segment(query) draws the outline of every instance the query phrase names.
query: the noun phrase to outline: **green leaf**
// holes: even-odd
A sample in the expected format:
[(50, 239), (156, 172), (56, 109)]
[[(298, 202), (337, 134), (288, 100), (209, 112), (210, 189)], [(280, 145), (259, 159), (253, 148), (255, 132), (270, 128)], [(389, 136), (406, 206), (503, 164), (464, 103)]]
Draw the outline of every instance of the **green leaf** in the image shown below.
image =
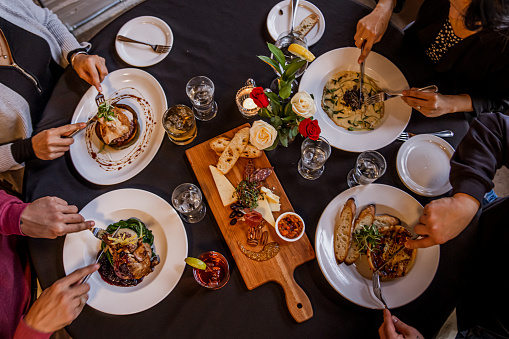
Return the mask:
[(283, 53), (279, 48), (274, 45), (270, 43), (267, 43), (269, 49), (281, 66), (284, 66), (285, 64), (285, 57)]
[(279, 139), (281, 143), (284, 147), (288, 147), (288, 140), (287, 135), (279, 134)]
[(285, 71), (292, 65), (302, 60), (298, 58), (293, 58), (290, 62), (283, 66), (283, 70), (285, 70)]
[(293, 135), (296, 136), (297, 136), (299, 132), (299, 128), (297, 124), (296, 126), (294, 126), (292, 130), (293, 130)]
[(265, 149), (265, 150), (269, 151), (275, 149), (277, 147), (279, 140), (278, 138), (275, 138), (275, 140), (273, 144), (271, 144), (273, 145), (269, 147)]
[(291, 83), (287, 83), (284, 87), (280, 89), (279, 95), (283, 100), (288, 98), (290, 96), (291, 92)]
[(277, 74), (280, 75), (281, 71), (281, 66), (274, 60), (268, 57), (264, 56), (258, 56), (258, 58), (267, 63), (274, 68), (275, 71), (279, 73)]
[(271, 116), (269, 110), (265, 108), (261, 108), (259, 114), (259, 116), (265, 118), (269, 118), (269, 120)]
[(293, 110), (292, 106), (291, 101), (286, 104), (285, 109), (284, 111), (286, 116), (292, 116), (294, 118), (298, 117), (297, 116), (293, 111)]
[(275, 117), (271, 117), (271, 125), (277, 129), (278, 129), (278, 127), (282, 126), (282, 121), (281, 117), (277, 116), (273, 116)]
[(289, 77), (295, 74), (300, 68), (306, 64), (306, 61), (304, 60), (299, 60), (299, 62), (297, 62), (286, 69), (283, 75), (283, 77)]
[(274, 101), (279, 102), (279, 98), (278, 97), (275, 93), (271, 92), (265, 92), (265, 93), (271, 102)]

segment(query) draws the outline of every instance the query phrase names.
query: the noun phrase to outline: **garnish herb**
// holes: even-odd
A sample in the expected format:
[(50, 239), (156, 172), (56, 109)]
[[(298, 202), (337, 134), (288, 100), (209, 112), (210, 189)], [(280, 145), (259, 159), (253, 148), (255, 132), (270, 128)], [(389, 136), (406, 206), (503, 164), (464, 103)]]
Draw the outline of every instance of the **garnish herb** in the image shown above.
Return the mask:
[(379, 244), (381, 237), (380, 233), (378, 231), (378, 227), (372, 224), (370, 225), (364, 225), (364, 227), (356, 231), (353, 236), (354, 241), (360, 254), (366, 254), (368, 248), (372, 250)]
[(102, 102), (98, 107), (98, 118), (99, 118), (103, 117), (109, 121), (112, 121), (116, 116), (113, 109), (113, 105), (111, 105), (107, 102)]
[(238, 185), (235, 190), (235, 194), (242, 206), (248, 207), (252, 209), (258, 206), (257, 200), (260, 195), (259, 183), (255, 182), (250, 182), (246, 180), (242, 180)]

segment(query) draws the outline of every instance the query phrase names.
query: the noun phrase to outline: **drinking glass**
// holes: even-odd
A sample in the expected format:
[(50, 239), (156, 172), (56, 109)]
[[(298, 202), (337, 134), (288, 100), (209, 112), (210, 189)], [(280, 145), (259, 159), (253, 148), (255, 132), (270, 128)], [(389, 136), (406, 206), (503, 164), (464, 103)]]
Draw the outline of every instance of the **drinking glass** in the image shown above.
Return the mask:
[(320, 177), (324, 170), (324, 165), (331, 152), (331, 146), (325, 138), (321, 137), (315, 141), (308, 138), (304, 140), (301, 146), (301, 158), (298, 164), (298, 171), (303, 177), (309, 180), (314, 180)]
[(202, 121), (208, 121), (215, 117), (217, 110), (217, 104), (214, 100), (214, 93), (215, 87), (212, 81), (208, 78), (204, 76), (197, 76), (188, 81), (186, 88), (186, 92), (193, 105), (193, 111), (196, 118)]
[(214, 251), (210, 251), (202, 254), (197, 258), (201, 260), (208, 266), (205, 270), (201, 270), (193, 267), (193, 274), (196, 281), (201, 285), (207, 288), (215, 290), (220, 288), (224, 286), (228, 281), (230, 276), (229, 265), (227, 259), (223, 255), (219, 253)]
[(366, 185), (371, 183), (382, 176), (385, 172), (386, 168), (386, 162), (383, 156), (378, 152), (369, 150), (361, 153), (358, 157), (356, 163), (355, 167), (348, 173), (347, 178), (347, 182), (350, 188), (359, 185)]
[(177, 145), (184, 145), (193, 141), (197, 134), (197, 128), (195, 118), (191, 109), (184, 105), (176, 105), (169, 108), (163, 115), (163, 126), (170, 140)]
[(184, 183), (175, 188), (172, 194), (172, 204), (179, 213), (181, 217), (185, 222), (192, 223), (196, 223), (202, 220), (206, 213), (206, 207), (203, 201), (202, 193), (200, 189), (195, 185), (190, 183)]

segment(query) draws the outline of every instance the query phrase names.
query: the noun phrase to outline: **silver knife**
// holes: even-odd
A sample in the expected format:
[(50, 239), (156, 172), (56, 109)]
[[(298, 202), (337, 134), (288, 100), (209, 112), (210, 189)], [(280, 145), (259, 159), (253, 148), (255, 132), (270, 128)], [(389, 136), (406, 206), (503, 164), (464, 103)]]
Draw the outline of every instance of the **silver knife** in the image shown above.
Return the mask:
[[(107, 232), (106, 231), (102, 229), (98, 228), (92, 228), (90, 230), (96, 238), (100, 239), (102, 242), (102, 235)], [(104, 249), (101, 252), (94, 263), (95, 264), (97, 264), (105, 252), (105, 251), (109, 249), (109, 245), (106, 245)], [(92, 274), (89, 274), (83, 279), (82, 284), (86, 283), (89, 278)], [(120, 225), (113, 234), (112, 237), (115, 237), (118, 233), (118, 232), (121, 227)]]
[[(363, 97), (362, 91), (363, 85), (363, 80), (365, 72), (365, 58), (362, 63), (360, 65), (360, 69), (359, 88), (359, 103), (362, 107)], [(365, 44), (366, 44), (366, 40), (364, 40), (361, 46), (361, 56), (363, 52)]]
[(92, 123), (98, 120), (98, 114), (96, 114), (86, 122), (86, 126), (82, 129), (78, 129), (73, 131), (73, 132), (66, 136), (64, 137), (67, 138), (71, 138), (75, 135), (81, 131), (85, 129)]
[[(400, 252), (406, 248), (404, 245), (401, 247), (384, 262), (374, 273), (375, 273), (379, 272), (382, 268), (396, 257)], [(419, 238), (421, 236), (419, 235), (414, 235), (413, 237), (408, 240), (415, 240)]]

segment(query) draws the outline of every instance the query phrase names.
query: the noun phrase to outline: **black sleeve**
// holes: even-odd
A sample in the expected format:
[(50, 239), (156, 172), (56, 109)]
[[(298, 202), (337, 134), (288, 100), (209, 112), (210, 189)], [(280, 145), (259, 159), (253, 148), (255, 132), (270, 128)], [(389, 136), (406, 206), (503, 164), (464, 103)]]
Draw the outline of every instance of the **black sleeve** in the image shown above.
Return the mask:
[(470, 195), (482, 203), (483, 195), (493, 188), (493, 179), (497, 169), (504, 165), (509, 165), (509, 116), (499, 113), (492, 113), (490, 114), (485, 114), (475, 119), (466, 135), (460, 143), (451, 160), (451, 166), (450, 181), (453, 188), (452, 193), (465, 193)]
[(67, 54), (67, 60), (70, 66), (71, 65), (72, 67), (71, 60), (72, 56), (76, 53), (79, 52), (84, 51), (82, 52), (87, 52), (87, 49), (85, 48), (77, 48), (79, 49), (75, 49), (71, 51)]
[(28, 139), (20, 140), (16, 141), (11, 144), (11, 152), (14, 159), (17, 163), (21, 164), (29, 160), (32, 160), (36, 158), (35, 152), (34, 152), (31, 140), (33, 139), (29, 138)]

